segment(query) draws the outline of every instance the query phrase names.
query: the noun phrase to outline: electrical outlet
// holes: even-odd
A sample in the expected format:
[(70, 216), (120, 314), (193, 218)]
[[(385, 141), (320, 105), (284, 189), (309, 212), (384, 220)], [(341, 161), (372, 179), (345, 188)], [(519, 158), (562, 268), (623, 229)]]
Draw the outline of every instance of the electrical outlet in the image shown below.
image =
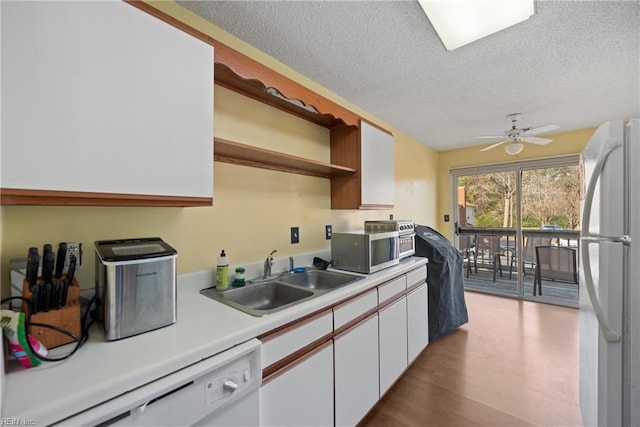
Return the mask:
[(327, 240), (331, 239), (332, 233), (332, 225), (326, 225), (325, 228), (325, 239)]
[(67, 242), (67, 250), (64, 267), (64, 271), (67, 271), (70, 261), (71, 253), (76, 257), (76, 269), (81, 268), (82, 264), (82, 254), (83, 252), (82, 247), (82, 243), (74, 242)]
[(291, 244), (295, 244), (299, 243), (299, 227), (291, 227)]

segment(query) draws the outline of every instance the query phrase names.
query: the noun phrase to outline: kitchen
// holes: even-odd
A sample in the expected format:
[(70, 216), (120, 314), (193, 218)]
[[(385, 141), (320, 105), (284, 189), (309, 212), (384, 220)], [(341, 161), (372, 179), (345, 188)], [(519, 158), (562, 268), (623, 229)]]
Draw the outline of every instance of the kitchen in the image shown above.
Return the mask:
[[(109, 238), (160, 234), (178, 250), (178, 273), (186, 273), (213, 268), (220, 249), (224, 248), (231, 258), (232, 265), (248, 264), (263, 259), (272, 249), (279, 249), (278, 256), (284, 258), (326, 249), (325, 224), (332, 224), (335, 231), (356, 228), (365, 220), (385, 218), (392, 212), (396, 218), (410, 217), (418, 223), (437, 224), (443, 230), (447, 228), (441, 217), (447, 211), (446, 170), (449, 164), (470, 158), (466, 153), (442, 154), (428, 148), (418, 141), (341, 99), (342, 104), (367, 119), (392, 131), (394, 135), (395, 153), (394, 165), (395, 175), (394, 209), (381, 211), (330, 210), (330, 182), (324, 179), (283, 173), (216, 162), (213, 169), (215, 186), (213, 206), (201, 208), (96, 207), (40, 207), (2, 206), (2, 279), (8, 275), (8, 259), (24, 256), (25, 248), (32, 245), (39, 246), (44, 242), (74, 240), (84, 242), (90, 254), (93, 241)], [(254, 144), (304, 157), (329, 161), (328, 130), (217, 86), (214, 93), (215, 136)], [(173, 3), (156, 5), (171, 15), (185, 18), (186, 22), (250, 56), (265, 62), (268, 66), (293, 79), (302, 81), (321, 94), (334, 100), (336, 96), (197, 17), (187, 14)], [(588, 138), (589, 131), (554, 135), (556, 144), (545, 154), (556, 155), (579, 152)], [(84, 289), (93, 286), (93, 256), (87, 256), (77, 276)], [(289, 228), (297, 225), (300, 230), (300, 244), (289, 246)], [(502, 157), (496, 153), (493, 161), (501, 161)], [(3, 280), (4, 293), (8, 289)]]

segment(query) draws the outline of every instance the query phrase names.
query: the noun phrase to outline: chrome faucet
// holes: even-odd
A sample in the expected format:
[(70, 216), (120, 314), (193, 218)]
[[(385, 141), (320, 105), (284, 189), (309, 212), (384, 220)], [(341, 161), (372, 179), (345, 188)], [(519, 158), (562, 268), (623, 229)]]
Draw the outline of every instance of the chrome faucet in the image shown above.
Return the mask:
[(267, 258), (265, 259), (263, 273), (263, 278), (269, 278), (271, 275), (271, 270), (273, 262), (273, 254), (277, 252), (277, 250), (273, 250)]

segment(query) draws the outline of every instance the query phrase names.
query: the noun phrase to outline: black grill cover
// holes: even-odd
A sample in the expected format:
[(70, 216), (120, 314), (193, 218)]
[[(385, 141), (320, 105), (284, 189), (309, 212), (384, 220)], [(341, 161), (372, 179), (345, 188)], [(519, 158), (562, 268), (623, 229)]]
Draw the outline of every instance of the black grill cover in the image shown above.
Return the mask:
[(427, 266), (428, 275), (427, 277), (429, 301), (429, 340), (434, 341), (438, 338), (454, 330), (458, 327), (468, 322), (468, 315), (464, 297), (463, 278), (463, 261), (462, 256), (456, 248), (450, 243), (448, 239), (430, 227), (416, 224), (416, 256), (425, 257), (429, 259)]

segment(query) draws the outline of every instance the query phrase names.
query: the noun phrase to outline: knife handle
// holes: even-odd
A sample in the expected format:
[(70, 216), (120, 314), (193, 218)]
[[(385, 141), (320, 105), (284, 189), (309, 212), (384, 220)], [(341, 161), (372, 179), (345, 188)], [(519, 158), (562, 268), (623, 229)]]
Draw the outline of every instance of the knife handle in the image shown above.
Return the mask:
[(55, 276), (58, 280), (62, 276), (65, 260), (66, 258), (67, 246), (66, 242), (60, 242), (58, 248), (55, 269)]
[(52, 300), (51, 296), (52, 296), (52, 282), (48, 282), (44, 284), (44, 299), (43, 308), (45, 312), (49, 311), (51, 307)]
[(31, 290), (33, 293), (33, 289), (37, 284), (38, 268), (40, 260), (40, 257), (38, 253), (38, 249), (34, 247), (29, 249), (27, 264), (27, 269), (26, 273), (27, 281)]
[(30, 287), (30, 289), (32, 294), (31, 299), (31, 313), (32, 315), (38, 313), (39, 309), (40, 300), (39, 295), (39, 286), (35, 285), (36, 286)]
[(46, 244), (45, 246), (45, 252), (43, 255), (43, 259), (42, 276), (45, 283), (50, 283), (52, 280), (54, 263), (55, 261), (55, 255), (52, 250), (46, 250)]
[(64, 280), (64, 281), (60, 283), (60, 288), (58, 294), (58, 303), (59, 307), (64, 307), (67, 305), (67, 301), (68, 287), (70, 286), (70, 282), (68, 280)]
[(77, 260), (74, 254), (70, 254), (70, 261), (67, 273), (67, 279), (70, 285), (72, 284), (75, 272)]
[(45, 284), (41, 282), (37, 285), (38, 291), (38, 307), (37, 311), (42, 312), (40, 311), (45, 311), (46, 305), (45, 306), (46, 301), (45, 294)]

